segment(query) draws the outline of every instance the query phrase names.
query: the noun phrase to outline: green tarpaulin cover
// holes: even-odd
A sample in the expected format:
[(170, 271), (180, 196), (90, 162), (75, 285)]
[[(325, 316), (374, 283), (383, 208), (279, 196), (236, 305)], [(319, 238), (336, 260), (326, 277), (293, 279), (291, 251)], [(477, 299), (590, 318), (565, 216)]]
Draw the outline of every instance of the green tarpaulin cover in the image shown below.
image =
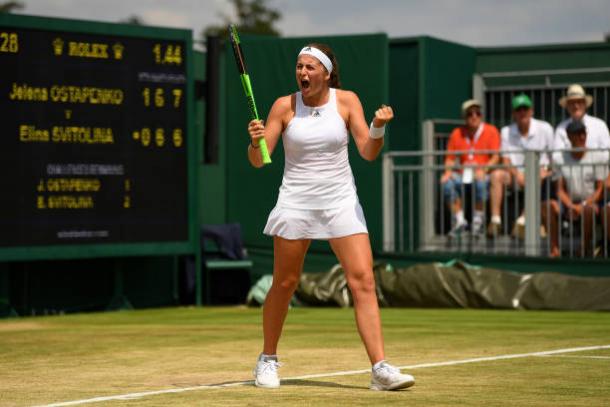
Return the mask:
[[(525, 274), (470, 265), (459, 261), (447, 263), (430, 263), (395, 269), (390, 264), (377, 264), (374, 268), (378, 298), (381, 306), (398, 307), (469, 308), (481, 308), (555, 310), (610, 310), (610, 277), (580, 277), (558, 273), (544, 272)], [(303, 273), (293, 304), (316, 306), (336, 306), (347, 307), (352, 305), (351, 297), (342, 268), (338, 264), (328, 271), (323, 273)], [(250, 299), (249, 304), (261, 304), (267, 291), (260, 293), (256, 300)]]

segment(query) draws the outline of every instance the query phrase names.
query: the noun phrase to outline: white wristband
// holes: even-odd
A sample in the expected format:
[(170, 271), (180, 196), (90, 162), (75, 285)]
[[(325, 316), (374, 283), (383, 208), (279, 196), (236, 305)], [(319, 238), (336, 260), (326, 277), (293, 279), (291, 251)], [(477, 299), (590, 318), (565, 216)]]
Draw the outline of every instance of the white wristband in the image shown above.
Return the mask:
[(378, 139), (384, 137), (385, 129), (385, 124), (381, 127), (375, 127), (371, 121), (369, 132), (369, 137), (373, 139)]

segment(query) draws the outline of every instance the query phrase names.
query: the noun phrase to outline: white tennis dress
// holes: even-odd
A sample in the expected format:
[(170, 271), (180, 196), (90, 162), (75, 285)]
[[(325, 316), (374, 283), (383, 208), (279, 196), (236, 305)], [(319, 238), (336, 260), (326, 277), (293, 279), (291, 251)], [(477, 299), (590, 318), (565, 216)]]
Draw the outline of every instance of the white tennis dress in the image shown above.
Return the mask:
[(312, 107), (304, 105), (300, 91), (296, 93), (296, 114), (289, 123), (282, 136), (285, 155), (285, 167), (277, 204), (270, 214), (264, 230), (264, 234), (291, 239), (328, 239), (368, 232), (362, 209), (357, 196), (355, 184), (348, 158), (348, 132), (344, 121), (338, 111), (335, 89), (331, 88), (328, 101), (324, 106)]

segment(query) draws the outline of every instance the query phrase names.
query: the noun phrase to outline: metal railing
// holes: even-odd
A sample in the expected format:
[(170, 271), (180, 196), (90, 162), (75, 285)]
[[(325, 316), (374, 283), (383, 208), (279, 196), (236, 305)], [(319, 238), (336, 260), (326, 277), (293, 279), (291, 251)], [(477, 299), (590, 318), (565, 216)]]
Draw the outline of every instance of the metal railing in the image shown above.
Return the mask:
[(509, 124), (512, 120), (512, 114), (511, 101), (514, 96), (522, 92), (528, 95), (532, 101), (536, 118), (557, 124), (567, 117), (567, 112), (557, 103), (571, 83), (580, 83), (593, 98), (592, 106), (588, 110), (589, 114), (608, 122), (610, 118), (610, 106), (609, 102), (610, 86), (610, 67), (596, 67), (594, 68), (556, 69), (504, 72), (488, 72), (478, 73), (473, 76), (473, 96), (481, 101), (488, 121), (500, 127)]
[[(541, 153), (536, 151), (510, 152), (524, 155), (523, 165), (518, 168), (524, 173), (524, 186), (519, 186), (513, 178), (512, 184), (502, 184), (502, 194), (501, 209), (502, 229), (492, 235), (488, 234), (491, 212), (489, 199), (484, 203), (483, 231), (456, 234), (450, 234), (452, 215), (440, 181), (441, 175), (445, 170), (444, 159), (448, 152), (427, 150), (416, 152), (390, 152), (383, 155), (383, 210), (384, 250), (390, 252), (414, 252), (431, 251), (538, 256), (551, 254), (551, 221), (555, 215), (559, 226), (559, 244), (563, 257), (584, 257), (594, 254), (586, 251), (589, 242), (584, 240), (586, 223), (584, 215), (577, 219), (560, 204), (561, 212), (551, 213), (551, 206), (542, 204), (560, 200), (556, 195), (556, 184), (561, 170), (553, 160), (554, 151), (545, 151), (551, 161), (552, 177), (545, 180), (546, 186), (541, 187), (539, 157)], [(593, 230), (589, 237), (593, 248), (598, 248), (597, 255), (609, 258), (608, 235), (606, 230), (609, 223), (607, 206), (610, 196), (610, 191), (604, 187), (598, 213), (593, 213)], [(476, 193), (474, 184), (463, 182), (458, 194), (471, 225), (476, 202)], [(498, 164), (484, 167), (488, 173), (508, 167)], [(458, 172), (473, 167), (457, 165), (454, 169)], [(608, 164), (607, 159), (604, 164), (594, 164), (605, 168), (605, 177), (607, 177)], [(541, 222), (542, 210), (546, 211), (546, 225)], [(593, 164), (578, 164), (570, 167), (585, 167)], [(496, 151), (477, 151), (477, 153), (499, 153)], [(451, 154), (470, 154), (469, 150)], [(491, 188), (489, 177), (487, 181), (487, 191)], [(524, 233), (510, 233), (516, 229)], [(519, 217), (526, 221), (518, 224)]]

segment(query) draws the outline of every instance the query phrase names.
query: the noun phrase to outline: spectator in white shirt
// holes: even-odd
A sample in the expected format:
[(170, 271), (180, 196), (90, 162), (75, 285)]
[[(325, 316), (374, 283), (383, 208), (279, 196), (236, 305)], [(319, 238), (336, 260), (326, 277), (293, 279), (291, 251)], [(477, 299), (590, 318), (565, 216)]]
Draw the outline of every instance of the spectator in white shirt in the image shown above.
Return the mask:
[[(586, 129), (587, 133), (586, 148), (599, 148), (610, 149), (610, 133), (607, 124), (600, 119), (587, 114), (586, 111), (593, 103), (593, 99), (591, 95), (586, 94), (582, 86), (578, 84), (573, 84), (568, 87), (566, 94), (559, 100), (559, 104), (567, 110), (570, 116), (569, 118), (561, 122), (557, 127), (555, 132), (554, 149), (558, 150), (563, 149), (570, 149), (572, 145), (567, 135), (566, 130), (567, 125), (575, 120), (582, 121)], [(562, 154), (556, 152), (553, 158), (560, 156)], [(604, 152), (605, 158), (609, 157), (608, 152)]]
[[(502, 223), (501, 210), (503, 194), (507, 187), (524, 188), (525, 184), (524, 169), (525, 151), (532, 150), (540, 152), (539, 160), (540, 168), (540, 178), (544, 185), (548, 185), (550, 172), (548, 168), (550, 163), (547, 151), (553, 149), (553, 128), (549, 123), (534, 118), (532, 102), (528, 96), (522, 93), (512, 98), (513, 117), (514, 123), (501, 129), (501, 151), (502, 163), (507, 167), (494, 170), (491, 175), (491, 220), (488, 226), (488, 236), (493, 238), (500, 234), (502, 229)], [(522, 214), (516, 221), (513, 234), (522, 235), (524, 230), (525, 220)], [(546, 197), (545, 192), (541, 196)]]
[(560, 175), (557, 186), (557, 196), (559, 200), (551, 200), (543, 202), (542, 208), (542, 222), (550, 232), (551, 248), (550, 257), (560, 257), (559, 240), (559, 214), (561, 218), (572, 222), (581, 221), (584, 227), (583, 245), (585, 255), (591, 256), (593, 247), (592, 234), (595, 218), (599, 219), (600, 213), (599, 205), (602, 201), (604, 182), (608, 176), (608, 168), (607, 161), (602, 152), (585, 150), (588, 133), (584, 124), (580, 121), (571, 121), (565, 129), (573, 149), (584, 149), (580, 151), (563, 151), (556, 161)]

